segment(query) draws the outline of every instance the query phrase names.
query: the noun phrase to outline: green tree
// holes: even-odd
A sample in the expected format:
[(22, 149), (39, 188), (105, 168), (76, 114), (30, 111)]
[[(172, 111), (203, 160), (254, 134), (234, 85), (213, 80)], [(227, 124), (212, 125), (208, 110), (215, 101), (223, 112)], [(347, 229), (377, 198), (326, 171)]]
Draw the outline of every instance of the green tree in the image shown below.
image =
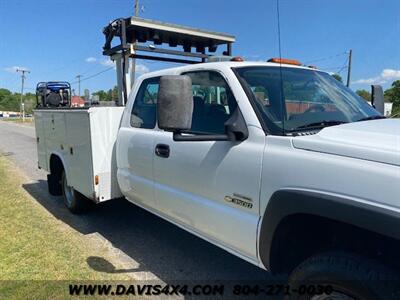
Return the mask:
[(115, 86), (111, 89), (106, 90), (108, 91), (100, 90), (98, 91), (93, 93), (92, 95), (98, 95), (99, 97), (99, 101), (116, 101), (118, 98), (118, 90), (117, 86)]
[(32, 93), (26, 93), (23, 98), (23, 100), (25, 104), (25, 113), (29, 114), (33, 114), (32, 113), (36, 106), (36, 95)]
[(343, 82), (342, 77), (338, 74), (333, 74), (332, 77), (333, 77), (340, 82), (344, 83)]
[(362, 90), (357, 90), (356, 93), (361, 97), (367, 101), (371, 101), (371, 93), (364, 89), (360, 89)]
[(99, 101), (108, 101), (107, 99), (108, 95), (107, 92), (104, 91), (104, 90), (100, 90), (98, 91), (93, 93), (93, 95), (98, 95), (99, 97)]
[(20, 94), (18, 93), (13, 93), (7, 89), (1, 88), (0, 91), (0, 110), (11, 111), (19, 111), (20, 107)]
[(110, 88), (107, 92), (107, 96), (106, 101), (112, 101), (113, 97), (113, 90), (111, 89)]
[(393, 103), (393, 108), (392, 115), (396, 115), (398, 118), (398, 116), (400, 113), (400, 80), (397, 80), (392, 83), (391, 88), (387, 89), (384, 93), (385, 99)]
[(400, 104), (400, 80), (397, 80), (392, 83), (391, 88), (387, 89), (384, 93), (385, 97), (385, 99), (398, 105)]
[(117, 101), (118, 99), (118, 87), (116, 86), (114, 86), (112, 93), (112, 101)]

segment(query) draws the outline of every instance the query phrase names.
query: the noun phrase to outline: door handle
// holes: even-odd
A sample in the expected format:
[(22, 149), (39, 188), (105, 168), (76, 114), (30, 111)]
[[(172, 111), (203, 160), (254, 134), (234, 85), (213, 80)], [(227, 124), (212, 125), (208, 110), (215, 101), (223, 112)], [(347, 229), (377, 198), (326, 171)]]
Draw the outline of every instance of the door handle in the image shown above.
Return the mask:
[(169, 145), (163, 144), (157, 144), (155, 148), (155, 154), (160, 157), (167, 158), (168, 158), (170, 153), (170, 149)]

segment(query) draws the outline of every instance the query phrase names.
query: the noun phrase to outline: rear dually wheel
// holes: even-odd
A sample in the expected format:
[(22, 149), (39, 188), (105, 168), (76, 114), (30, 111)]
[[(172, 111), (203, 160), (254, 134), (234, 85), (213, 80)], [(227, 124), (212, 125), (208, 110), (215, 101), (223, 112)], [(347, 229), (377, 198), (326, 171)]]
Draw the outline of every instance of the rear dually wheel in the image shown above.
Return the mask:
[(92, 201), (84, 196), (73, 188), (73, 187), (69, 185), (67, 179), (65, 171), (63, 171), (62, 176), (61, 185), (62, 183), (62, 192), (65, 204), (70, 211), (75, 214), (79, 214), (84, 213), (90, 210), (93, 206), (94, 205)]

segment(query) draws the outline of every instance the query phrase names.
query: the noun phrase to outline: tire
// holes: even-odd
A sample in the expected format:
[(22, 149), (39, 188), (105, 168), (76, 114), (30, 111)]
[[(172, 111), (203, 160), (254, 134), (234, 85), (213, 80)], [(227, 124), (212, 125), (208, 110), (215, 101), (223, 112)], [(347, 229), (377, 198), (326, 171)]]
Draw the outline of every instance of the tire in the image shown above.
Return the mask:
[(321, 295), (307, 295), (293, 294), (285, 299), (351, 299), (374, 300), (380, 299), (384, 300), (395, 299), (400, 299), (400, 284), (398, 273), (394, 271), (382, 264), (373, 260), (350, 254), (334, 252), (313, 256), (302, 263), (293, 271), (289, 278), (289, 285), (293, 291), (301, 286), (306, 287), (320, 285), (332, 287), (333, 291), (329, 296), (325, 294)]
[(62, 176), (61, 184), (64, 203), (69, 210), (74, 214), (80, 214), (88, 212), (94, 205), (93, 202), (78, 192), (72, 187), (68, 185), (66, 176), (65, 171), (63, 171)]
[(61, 196), (62, 194), (62, 186), (59, 177), (55, 176), (52, 174), (48, 174), (47, 176), (48, 190), (50, 194), (50, 195), (57, 196)]

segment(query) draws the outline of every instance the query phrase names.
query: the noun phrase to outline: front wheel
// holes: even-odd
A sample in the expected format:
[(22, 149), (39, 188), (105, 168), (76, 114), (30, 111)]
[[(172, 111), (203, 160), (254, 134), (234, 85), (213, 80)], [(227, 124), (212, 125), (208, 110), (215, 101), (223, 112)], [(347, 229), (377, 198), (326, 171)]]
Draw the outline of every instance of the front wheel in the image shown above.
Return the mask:
[(71, 212), (75, 214), (79, 214), (84, 213), (88, 211), (92, 208), (93, 204), (94, 203), (80, 193), (78, 192), (72, 187), (68, 185), (67, 178), (64, 170), (62, 177), (62, 181), (61, 179), (62, 187), (62, 192), (64, 200), (64, 203)]
[(400, 295), (399, 290), (399, 280), (398, 273), (382, 264), (378, 262), (362, 257), (355, 255), (335, 252), (317, 255), (310, 258), (299, 265), (291, 274), (289, 280), (289, 285), (293, 291), (301, 287), (311, 288), (320, 287), (329, 288), (329, 293), (294, 295), (286, 299), (317, 300), (356, 300), (399, 299)]

